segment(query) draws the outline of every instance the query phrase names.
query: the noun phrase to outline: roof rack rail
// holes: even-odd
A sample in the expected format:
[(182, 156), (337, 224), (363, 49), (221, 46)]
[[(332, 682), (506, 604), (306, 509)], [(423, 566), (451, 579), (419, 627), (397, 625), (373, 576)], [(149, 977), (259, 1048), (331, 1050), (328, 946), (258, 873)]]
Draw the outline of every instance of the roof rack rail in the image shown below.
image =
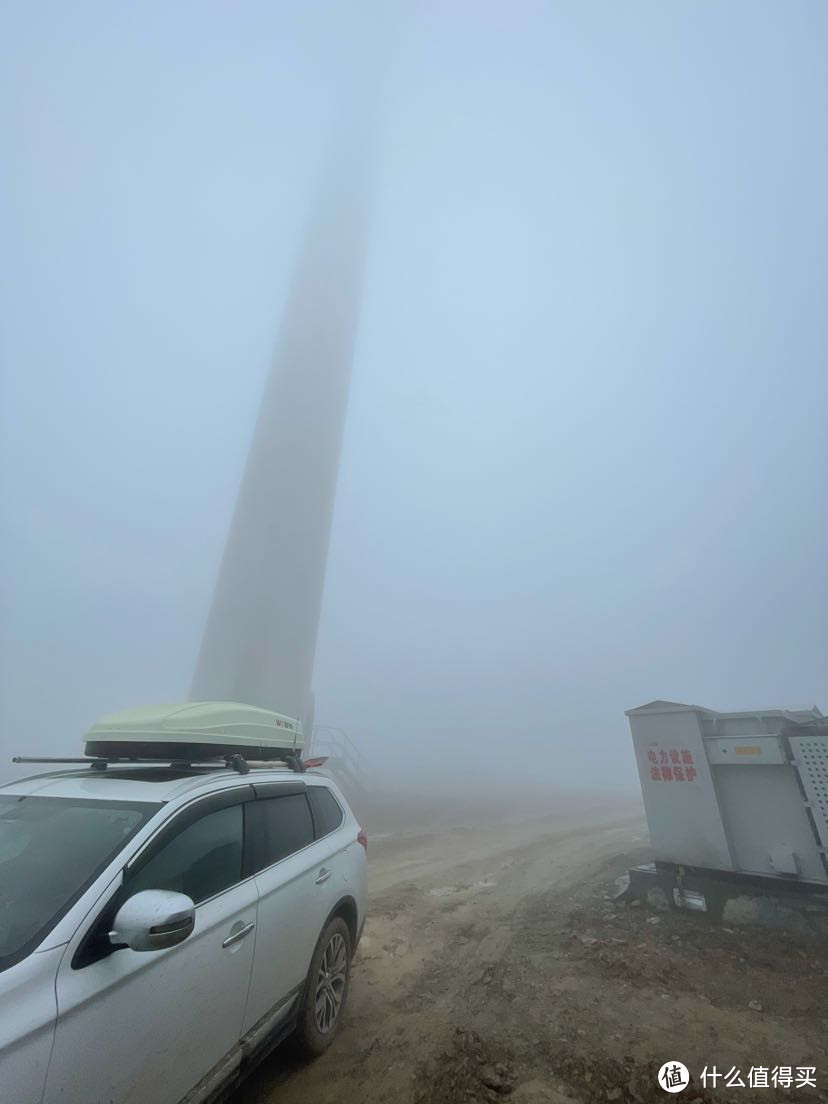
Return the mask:
[(310, 760), (306, 765), (299, 754), (289, 752), (277, 758), (266, 760), (248, 760), (239, 753), (218, 755), (213, 758), (196, 757), (186, 760), (163, 757), (156, 758), (144, 757), (117, 757), (109, 756), (87, 757), (44, 757), (14, 756), (11, 762), (31, 764), (75, 764), (86, 765), (92, 770), (102, 771), (111, 765), (166, 765), (174, 767), (204, 766), (217, 768), (223, 766), (240, 774), (248, 774), (251, 768), (271, 768), (277, 763), (282, 762), (295, 773), (304, 773), (308, 767), (320, 766), (326, 761), (325, 757)]

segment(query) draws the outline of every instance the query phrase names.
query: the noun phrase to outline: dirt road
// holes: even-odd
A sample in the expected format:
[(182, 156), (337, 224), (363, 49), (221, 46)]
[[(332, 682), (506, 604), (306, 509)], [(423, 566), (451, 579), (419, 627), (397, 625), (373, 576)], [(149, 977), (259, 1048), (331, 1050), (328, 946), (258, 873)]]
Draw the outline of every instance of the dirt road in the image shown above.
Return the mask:
[[(685, 1062), (697, 1079), (678, 1100), (737, 1101), (828, 1098), (820, 1091), (747, 1088), (750, 1066), (817, 1066), (828, 1085), (825, 1032), (828, 1021), (828, 951), (820, 945), (785, 948), (771, 933), (710, 930), (695, 916), (617, 907), (605, 893), (617, 875), (647, 856), (645, 824), (636, 805), (593, 803), (538, 817), (527, 809), (482, 828), (474, 819), (430, 832), (381, 835), (371, 842), (371, 914), (354, 965), (347, 1022), (333, 1049), (309, 1066), (282, 1050), (264, 1064), (238, 1094), (234, 1104), (444, 1104), (500, 1100), (518, 1104), (563, 1104), (567, 1101), (644, 1101), (669, 1099), (656, 1082), (658, 1067), (670, 1058)], [(715, 1065), (725, 1073), (739, 1066), (746, 1087), (702, 1091), (698, 1080), (702, 1067)]]

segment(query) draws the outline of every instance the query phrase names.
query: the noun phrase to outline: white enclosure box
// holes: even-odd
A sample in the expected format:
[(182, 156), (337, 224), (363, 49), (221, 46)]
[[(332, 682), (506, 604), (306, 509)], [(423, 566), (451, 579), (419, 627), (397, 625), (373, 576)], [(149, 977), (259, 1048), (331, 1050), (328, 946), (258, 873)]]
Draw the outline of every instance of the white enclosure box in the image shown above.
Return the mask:
[(626, 712), (629, 719), (653, 849), (657, 861), (828, 885), (828, 721), (816, 707), (805, 710), (776, 709), (723, 713), (706, 708), (656, 700)]

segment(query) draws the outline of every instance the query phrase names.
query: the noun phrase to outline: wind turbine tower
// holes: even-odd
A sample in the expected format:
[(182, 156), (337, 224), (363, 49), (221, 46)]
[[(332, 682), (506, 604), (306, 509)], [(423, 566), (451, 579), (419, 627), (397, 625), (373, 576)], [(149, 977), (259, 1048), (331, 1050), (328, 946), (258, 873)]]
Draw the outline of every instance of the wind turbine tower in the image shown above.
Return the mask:
[(331, 165), (307, 226), (287, 300), (272, 369), (262, 401), (210, 609), (191, 690), (193, 700), (233, 700), (264, 707), (299, 718), (309, 741), (313, 722), (312, 676), (341, 448), (361, 298), (367, 223), (366, 174), (358, 143)]

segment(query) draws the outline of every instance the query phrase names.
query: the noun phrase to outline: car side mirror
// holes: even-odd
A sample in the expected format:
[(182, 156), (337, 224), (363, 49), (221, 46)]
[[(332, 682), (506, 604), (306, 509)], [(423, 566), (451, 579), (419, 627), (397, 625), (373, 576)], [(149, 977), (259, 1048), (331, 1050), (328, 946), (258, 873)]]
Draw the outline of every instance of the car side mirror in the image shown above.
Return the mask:
[(124, 945), (136, 951), (152, 951), (170, 948), (184, 941), (195, 928), (195, 905), (191, 898), (183, 894), (165, 890), (144, 890), (134, 894), (122, 905), (115, 916), (109, 938), (112, 945)]

